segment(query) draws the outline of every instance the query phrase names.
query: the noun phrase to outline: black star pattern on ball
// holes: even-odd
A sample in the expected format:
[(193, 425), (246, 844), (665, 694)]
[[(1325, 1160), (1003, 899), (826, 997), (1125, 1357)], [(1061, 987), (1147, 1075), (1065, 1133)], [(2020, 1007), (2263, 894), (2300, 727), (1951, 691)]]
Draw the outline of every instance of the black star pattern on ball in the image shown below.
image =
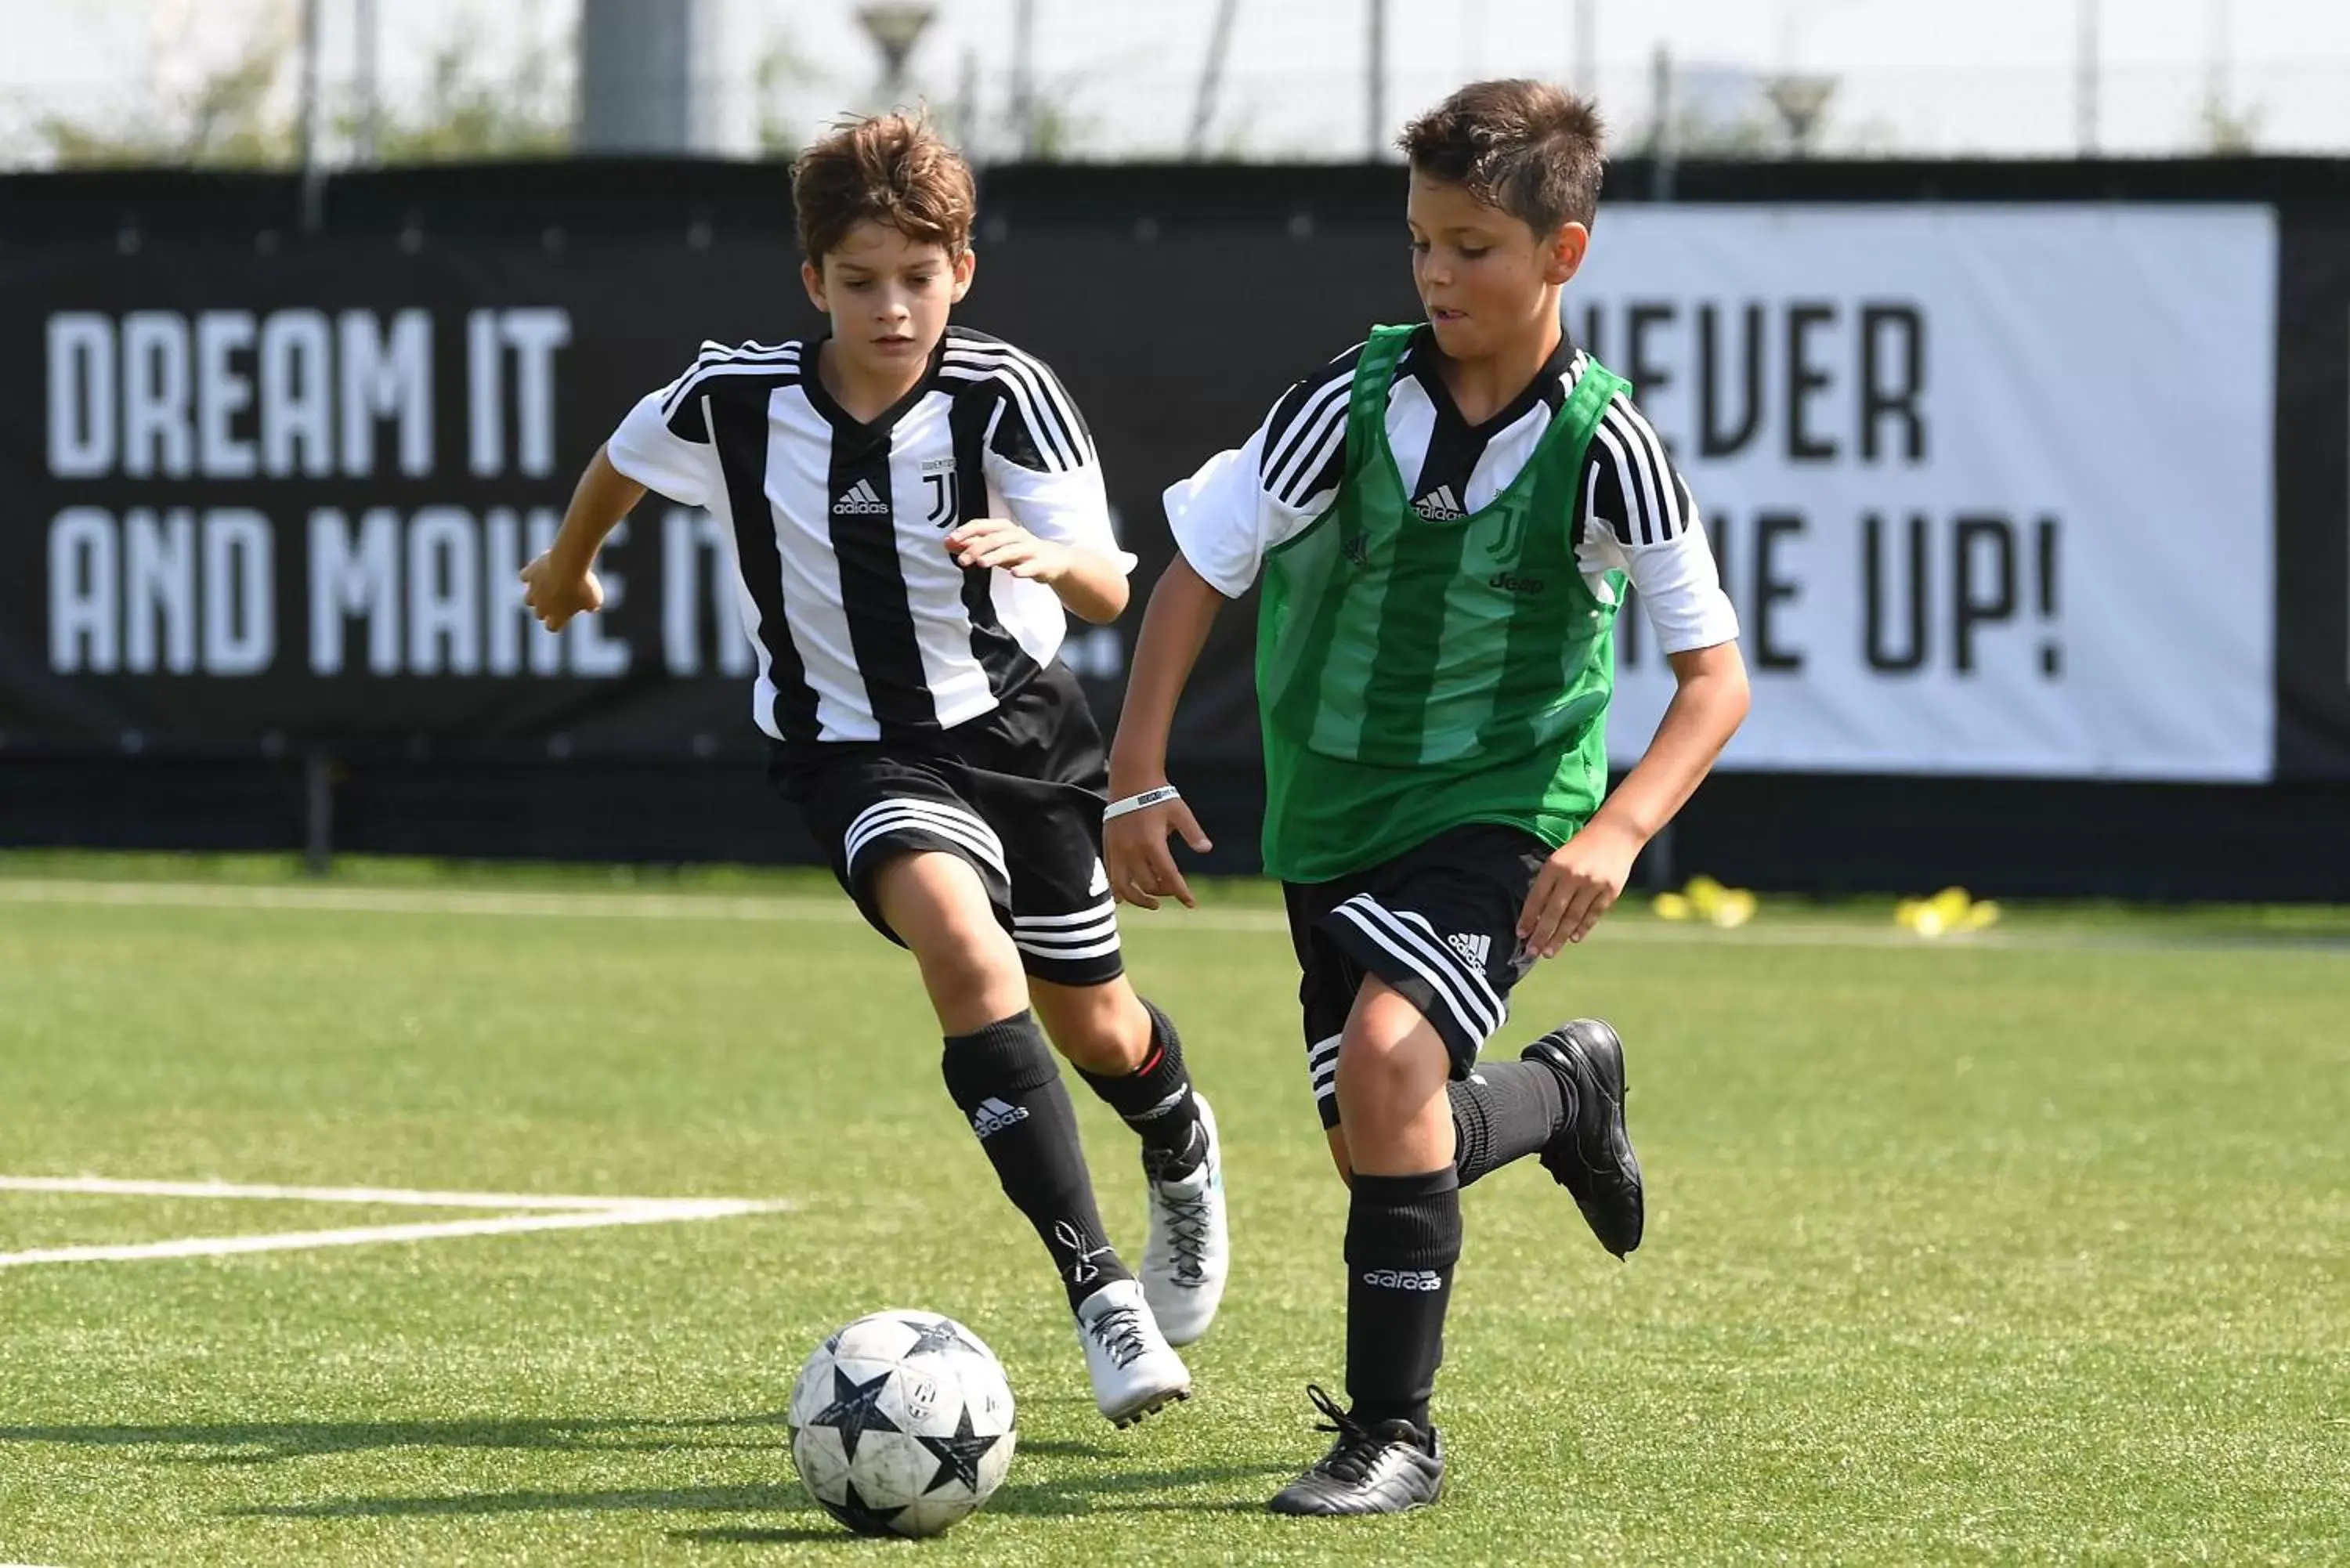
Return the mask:
[(836, 1365), (833, 1369), (835, 1390), (833, 1402), (808, 1421), (810, 1427), (829, 1427), (837, 1429), (845, 1456), (853, 1461), (860, 1437), (868, 1431), (899, 1432), (902, 1428), (878, 1409), (879, 1399), (891, 1375), (887, 1371), (868, 1382), (859, 1384)]
[(894, 1533), (892, 1522), (904, 1508), (875, 1509), (868, 1505), (858, 1492), (853, 1482), (844, 1480), (844, 1500), (837, 1503), (820, 1497), (816, 1500), (833, 1518), (851, 1531), (863, 1535), (887, 1535)]
[(940, 1438), (917, 1434), (917, 1441), (940, 1460), (939, 1468), (924, 1490), (924, 1495), (936, 1491), (951, 1480), (959, 1480), (973, 1494), (979, 1490), (978, 1462), (1002, 1439), (1003, 1435), (975, 1436), (967, 1403), (960, 1415), (956, 1432), (949, 1437)]
[(941, 1317), (922, 1324), (909, 1319), (909, 1324), (918, 1328), (918, 1337), (905, 1354), (907, 1358), (927, 1354), (937, 1355), (959, 1349), (980, 1355), (980, 1347), (962, 1334), (958, 1325), (952, 1320)]

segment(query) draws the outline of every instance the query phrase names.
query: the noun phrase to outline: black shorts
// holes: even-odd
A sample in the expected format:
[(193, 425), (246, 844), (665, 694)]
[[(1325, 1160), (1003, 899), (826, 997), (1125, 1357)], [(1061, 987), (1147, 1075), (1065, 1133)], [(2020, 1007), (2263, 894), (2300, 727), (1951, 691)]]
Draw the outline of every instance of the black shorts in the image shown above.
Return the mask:
[(1074, 987), (1104, 983), (1124, 972), (1115, 909), (1100, 857), (1107, 769), (1100, 736), (1074, 676), (1055, 663), (993, 712), (918, 742), (836, 742), (771, 750), (769, 775), (778, 791), (799, 807), (813, 835), (825, 846), (835, 876), (875, 929), (900, 945), (873, 901), (872, 877), (899, 853), (933, 849), (960, 857), (978, 873), (1030, 976)]
[(1378, 866), (1326, 882), (1284, 884), (1291, 933), (1301, 971), (1300, 1001), (1312, 1088), (1325, 1127), (1339, 1124), (1335, 1081), (1341, 1036), (1365, 977), (1374, 974), (1416, 1007), (1443, 1038), (1455, 1078), (1467, 1076), (1483, 1044), (1505, 1022), (1508, 994), (1534, 962), (1515, 933), (1523, 901), (1552, 850), (1543, 839), (1503, 825), (1474, 824), (1452, 828)]

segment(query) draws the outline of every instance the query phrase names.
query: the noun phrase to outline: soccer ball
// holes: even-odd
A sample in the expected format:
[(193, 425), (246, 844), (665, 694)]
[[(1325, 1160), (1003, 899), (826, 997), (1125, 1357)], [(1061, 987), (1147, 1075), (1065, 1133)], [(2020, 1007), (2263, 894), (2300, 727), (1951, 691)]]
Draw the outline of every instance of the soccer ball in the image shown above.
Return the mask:
[(793, 1457), (803, 1483), (819, 1504), (848, 1529), (864, 1534), (936, 1535), (983, 1505), (1003, 1480), (1016, 1444), (1014, 1400), (1001, 1365), (985, 1345), (955, 1320), (925, 1312), (891, 1310), (862, 1316), (832, 1334), (808, 1357), (793, 1389), (787, 1417)]

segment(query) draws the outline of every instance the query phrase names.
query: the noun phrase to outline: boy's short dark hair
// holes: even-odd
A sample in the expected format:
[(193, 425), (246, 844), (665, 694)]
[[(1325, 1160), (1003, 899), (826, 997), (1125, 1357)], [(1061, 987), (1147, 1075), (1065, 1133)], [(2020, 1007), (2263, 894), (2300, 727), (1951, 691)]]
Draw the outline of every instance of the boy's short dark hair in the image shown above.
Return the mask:
[(974, 182), (966, 161), (922, 118), (894, 113), (844, 123), (804, 151), (791, 167), (797, 239), (808, 261), (819, 265), (858, 223), (869, 220), (894, 227), (913, 242), (939, 244), (953, 257), (967, 248), (976, 206)]
[(1437, 180), (1463, 186), (1471, 195), (1523, 221), (1538, 234), (1548, 234), (1570, 221), (1589, 225), (1594, 217), (1603, 174), (1605, 128), (1592, 102), (1547, 83), (1520, 78), (1470, 83), (1409, 125), (1398, 141), (1414, 170)]

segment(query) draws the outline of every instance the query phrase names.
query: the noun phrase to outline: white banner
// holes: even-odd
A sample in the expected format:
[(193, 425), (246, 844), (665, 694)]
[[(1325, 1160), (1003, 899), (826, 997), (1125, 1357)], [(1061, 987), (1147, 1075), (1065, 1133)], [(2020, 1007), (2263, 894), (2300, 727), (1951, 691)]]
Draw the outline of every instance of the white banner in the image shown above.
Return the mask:
[[(1588, 264), (1566, 293), (1568, 330), (1626, 378), (1695, 492), (1739, 613), (1755, 704), (1724, 765), (1743, 768), (2235, 781), (2266, 779), (2272, 769), (2274, 217), (2268, 208), (1970, 206), (1902, 208), (1619, 207), (1601, 214)], [(1638, 612), (1624, 617), (1611, 753), (1625, 764), (1645, 749), (1673, 684)]]

